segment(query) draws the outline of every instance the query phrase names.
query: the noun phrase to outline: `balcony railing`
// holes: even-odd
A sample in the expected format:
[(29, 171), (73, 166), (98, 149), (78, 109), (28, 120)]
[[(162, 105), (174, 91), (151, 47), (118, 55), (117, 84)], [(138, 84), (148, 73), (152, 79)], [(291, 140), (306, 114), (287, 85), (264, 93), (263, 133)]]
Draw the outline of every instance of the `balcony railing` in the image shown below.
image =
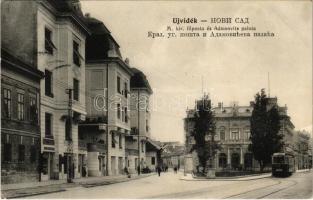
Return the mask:
[(87, 143), (83, 140), (79, 140), (78, 142), (78, 146), (79, 150), (85, 150), (86, 152), (87, 148)]
[(43, 144), (46, 145), (54, 145), (55, 144), (54, 141), (53, 137), (47, 137), (43, 138)]
[(96, 146), (97, 146), (97, 150), (101, 153), (106, 153), (106, 145), (105, 144), (101, 144), (97, 143)]
[(89, 151), (94, 152), (106, 153), (107, 149), (106, 148), (106, 144), (98, 143), (91, 143), (87, 141), (81, 140), (79, 140), (78, 143), (79, 150)]
[(227, 139), (229, 140), (216, 140), (219, 141), (224, 144), (240, 144), (244, 143), (247, 144), (251, 142), (249, 139), (241, 139), (237, 140), (231, 139), (232, 140)]
[(131, 155), (134, 156), (138, 156), (138, 149), (126, 149), (125, 151), (127, 156)]

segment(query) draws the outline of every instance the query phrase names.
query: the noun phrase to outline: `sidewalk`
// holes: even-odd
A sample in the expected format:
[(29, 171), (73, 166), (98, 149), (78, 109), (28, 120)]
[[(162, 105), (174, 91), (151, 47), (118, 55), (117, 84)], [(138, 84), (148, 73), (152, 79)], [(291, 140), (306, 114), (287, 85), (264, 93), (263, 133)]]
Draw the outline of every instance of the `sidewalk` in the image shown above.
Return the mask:
[(296, 170), (296, 173), (308, 172), (312, 171), (309, 169), (303, 169), (299, 170)]
[(186, 176), (182, 176), (180, 179), (180, 180), (189, 181), (244, 181), (260, 179), (270, 177), (273, 175), (270, 173), (265, 173), (263, 174), (246, 175), (244, 176), (229, 177), (225, 177), (207, 178), (203, 177), (203, 178), (196, 177), (191, 174), (187, 174)]
[(21, 198), (29, 196), (58, 192), (66, 191), (67, 188), (77, 187), (81, 186), (82, 187), (93, 187), (118, 183), (143, 178), (150, 176), (155, 175), (155, 173), (148, 174), (142, 174), (139, 176), (136, 174), (132, 174), (131, 178), (129, 178), (125, 175), (111, 176), (95, 177), (81, 178), (77, 179), (73, 179), (73, 183), (66, 183), (66, 180), (58, 180), (39, 182), (30, 183), (10, 184), (1, 186), (1, 198)]

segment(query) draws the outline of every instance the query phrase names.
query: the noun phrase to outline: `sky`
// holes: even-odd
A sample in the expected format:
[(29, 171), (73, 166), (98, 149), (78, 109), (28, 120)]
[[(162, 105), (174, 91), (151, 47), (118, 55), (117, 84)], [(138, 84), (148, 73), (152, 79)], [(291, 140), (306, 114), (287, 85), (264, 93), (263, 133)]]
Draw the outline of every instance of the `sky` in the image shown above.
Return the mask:
[[(145, 73), (154, 92), (152, 96), (151, 133), (153, 138), (162, 141), (184, 141), (183, 119), (186, 115), (186, 108), (193, 108), (195, 99), (200, 98), (204, 92), (209, 93), (214, 105), (221, 101), (227, 106), (233, 101), (237, 101), (241, 105), (248, 105), (250, 101), (254, 100), (254, 95), (262, 88), (266, 88), (267, 94), (270, 88), (270, 97), (277, 96), (279, 105), (288, 107), (288, 113), (297, 129), (307, 129), (312, 130), (312, 9), (310, 1), (256, 1), (252, 2), (244, 1), (187, 1), (183, 2), (169, 1), (81, 1), (83, 12), (103, 21), (113, 36), (119, 44), (123, 58), (129, 58), (131, 66), (138, 68)], [(148, 36), (148, 31), (159, 32), (165, 31), (167, 26), (175, 27), (171, 19), (175, 17), (194, 17), (200, 19), (209, 19), (213, 17), (249, 17), (250, 26), (256, 27), (257, 31), (264, 32), (269, 31), (275, 33), (275, 37), (255, 38), (152, 38)]]

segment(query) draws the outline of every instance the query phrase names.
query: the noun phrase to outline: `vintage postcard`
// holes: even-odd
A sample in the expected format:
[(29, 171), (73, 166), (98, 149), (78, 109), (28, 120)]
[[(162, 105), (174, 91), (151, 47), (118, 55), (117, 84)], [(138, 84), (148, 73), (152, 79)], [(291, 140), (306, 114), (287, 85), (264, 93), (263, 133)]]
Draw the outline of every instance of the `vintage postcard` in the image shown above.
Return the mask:
[(308, 199), (312, 198), (312, 31), (312, 0), (280, 0), (235, 1), (201, 0), (170, 1), (48, 0), (1, 0), (1, 198), (66, 199), (236, 199)]

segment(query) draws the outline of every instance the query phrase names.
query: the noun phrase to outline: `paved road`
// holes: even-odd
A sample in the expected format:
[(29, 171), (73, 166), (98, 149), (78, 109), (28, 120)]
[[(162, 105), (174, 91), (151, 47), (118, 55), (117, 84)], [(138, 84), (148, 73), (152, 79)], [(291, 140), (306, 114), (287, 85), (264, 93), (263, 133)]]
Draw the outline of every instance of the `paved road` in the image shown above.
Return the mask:
[(288, 178), (267, 178), (245, 181), (185, 181), (178, 179), (183, 175), (169, 172), (161, 174), (161, 178), (156, 175), (141, 179), (110, 185), (87, 188), (82, 187), (70, 188), (66, 192), (55, 193), (30, 197), (28, 198), (102, 198), (183, 198), (238, 198), (242, 199), (273, 198), (312, 198), (312, 183), (313, 173), (311, 172), (297, 173)]

